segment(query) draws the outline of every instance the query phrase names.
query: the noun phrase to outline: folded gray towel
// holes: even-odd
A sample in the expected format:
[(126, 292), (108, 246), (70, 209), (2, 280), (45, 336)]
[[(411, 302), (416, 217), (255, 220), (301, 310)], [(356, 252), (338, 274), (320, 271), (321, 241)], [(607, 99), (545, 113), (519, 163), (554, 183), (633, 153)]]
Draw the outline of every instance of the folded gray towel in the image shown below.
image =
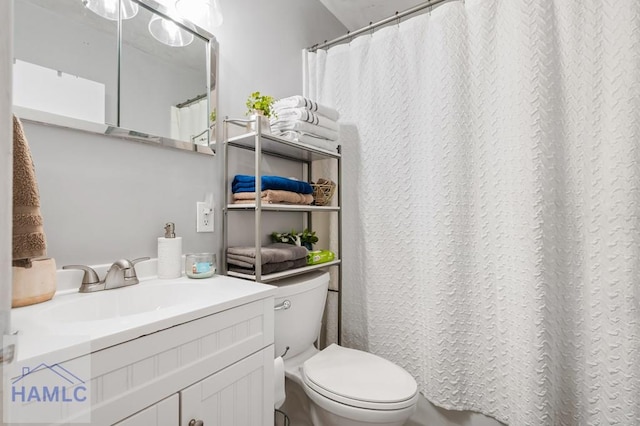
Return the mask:
[[(270, 263), (262, 265), (262, 274), (264, 275), (291, 269), (299, 268), (303, 267), (307, 265), (306, 257), (304, 258), (288, 261), (274, 263)], [(249, 274), (255, 274), (255, 267), (240, 267), (235, 265), (229, 268), (230, 271)]]
[[(275, 243), (261, 247), (261, 264), (284, 262), (304, 258), (306, 258), (308, 252), (305, 247), (282, 243)], [(241, 247), (228, 247), (227, 254), (228, 261), (233, 260), (243, 262), (250, 265), (255, 265), (256, 250), (255, 246), (245, 246)]]
[(227, 256), (227, 263), (230, 264), (245, 268), (253, 268), (255, 265), (255, 259), (253, 259), (253, 262), (247, 262), (246, 259), (252, 259), (242, 256), (240, 256), (229, 254)]

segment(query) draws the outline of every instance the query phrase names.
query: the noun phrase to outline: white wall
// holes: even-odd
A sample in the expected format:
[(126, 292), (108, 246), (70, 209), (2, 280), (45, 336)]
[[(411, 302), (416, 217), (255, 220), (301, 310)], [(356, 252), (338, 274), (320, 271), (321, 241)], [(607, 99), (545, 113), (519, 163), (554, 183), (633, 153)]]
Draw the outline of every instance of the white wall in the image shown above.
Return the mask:
[[(165, 221), (175, 221), (178, 235), (183, 235), (183, 251), (220, 251), (222, 172), (219, 155), (215, 158), (95, 135), (73, 130), (27, 123), (24, 128), (31, 147), (40, 189), (48, 253), (60, 265), (72, 263), (94, 264), (111, 262), (122, 257), (156, 256), (156, 238), (161, 235)], [(279, 97), (302, 93), (301, 49), (322, 40), (332, 38), (344, 32), (344, 27), (316, 0), (239, 0), (221, 0), (225, 21), (220, 29), (214, 31), (220, 44), (220, 98), (219, 117), (230, 115), (244, 117), (244, 102), (250, 92), (257, 90)], [(212, 190), (216, 203), (215, 233), (195, 233), (195, 203)], [(248, 215), (243, 229), (254, 222)]]

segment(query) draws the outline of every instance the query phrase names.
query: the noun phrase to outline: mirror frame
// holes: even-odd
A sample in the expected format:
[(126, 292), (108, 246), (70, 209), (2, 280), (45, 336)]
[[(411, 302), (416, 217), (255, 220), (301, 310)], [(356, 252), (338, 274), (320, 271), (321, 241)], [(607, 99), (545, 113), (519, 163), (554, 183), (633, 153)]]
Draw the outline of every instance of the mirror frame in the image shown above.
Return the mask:
[[(217, 125), (213, 124), (209, 126), (208, 146), (197, 144), (193, 142), (177, 140), (167, 137), (147, 134), (134, 130), (106, 124), (98, 124), (75, 119), (77, 124), (73, 126), (53, 123), (39, 119), (35, 118), (21, 117), (25, 121), (46, 125), (68, 128), (85, 132), (166, 147), (194, 152), (211, 156), (216, 154), (214, 149), (217, 137)], [(131, 0), (139, 5), (139, 6), (174, 22), (183, 29), (190, 32), (196, 37), (207, 43), (206, 55), (207, 75), (207, 105), (208, 117), (211, 112), (212, 105), (218, 106), (218, 98), (217, 81), (219, 73), (218, 62), (219, 45), (215, 36), (197, 25), (172, 13), (168, 8), (154, 0)], [(122, 46), (122, 18), (117, 19), (117, 42), (118, 46), (117, 61), (117, 103), (116, 119), (120, 124), (121, 80)]]

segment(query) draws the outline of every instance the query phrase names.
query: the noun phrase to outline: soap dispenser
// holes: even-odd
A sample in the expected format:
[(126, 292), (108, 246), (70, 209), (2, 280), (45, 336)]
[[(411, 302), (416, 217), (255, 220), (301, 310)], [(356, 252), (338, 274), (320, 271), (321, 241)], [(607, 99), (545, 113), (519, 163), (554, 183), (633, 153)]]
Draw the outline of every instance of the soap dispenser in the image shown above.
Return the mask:
[(170, 279), (180, 277), (182, 272), (182, 237), (175, 237), (175, 225), (171, 222), (167, 222), (164, 228), (165, 232), (164, 237), (158, 237), (158, 278)]

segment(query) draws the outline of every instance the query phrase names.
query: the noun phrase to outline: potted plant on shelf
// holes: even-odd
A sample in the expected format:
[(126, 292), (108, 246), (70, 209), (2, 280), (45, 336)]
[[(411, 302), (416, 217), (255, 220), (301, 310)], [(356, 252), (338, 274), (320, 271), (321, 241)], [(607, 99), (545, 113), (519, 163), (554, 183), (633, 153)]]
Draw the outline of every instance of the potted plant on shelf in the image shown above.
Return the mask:
[[(272, 109), (272, 105), (275, 99), (271, 96), (267, 95), (263, 95), (258, 91), (257, 91), (250, 94), (246, 102), (248, 110), (246, 114), (253, 120), (261, 120), (262, 131), (269, 132), (270, 130), (269, 118), (275, 115)], [(255, 130), (254, 125), (256, 123), (249, 123), (250, 130)]]
[(281, 233), (273, 232), (271, 235), (272, 242), (277, 242), (290, 244), (300, 246), (305, 246), (308, 250), (312, 250), (312, 245), (318, 242), (318, 238), (315, 233), (315, 231), (310, 231), (309, 229), (305, 229), (301, 232), (297, 232), (293, 230), (289, 233)]

